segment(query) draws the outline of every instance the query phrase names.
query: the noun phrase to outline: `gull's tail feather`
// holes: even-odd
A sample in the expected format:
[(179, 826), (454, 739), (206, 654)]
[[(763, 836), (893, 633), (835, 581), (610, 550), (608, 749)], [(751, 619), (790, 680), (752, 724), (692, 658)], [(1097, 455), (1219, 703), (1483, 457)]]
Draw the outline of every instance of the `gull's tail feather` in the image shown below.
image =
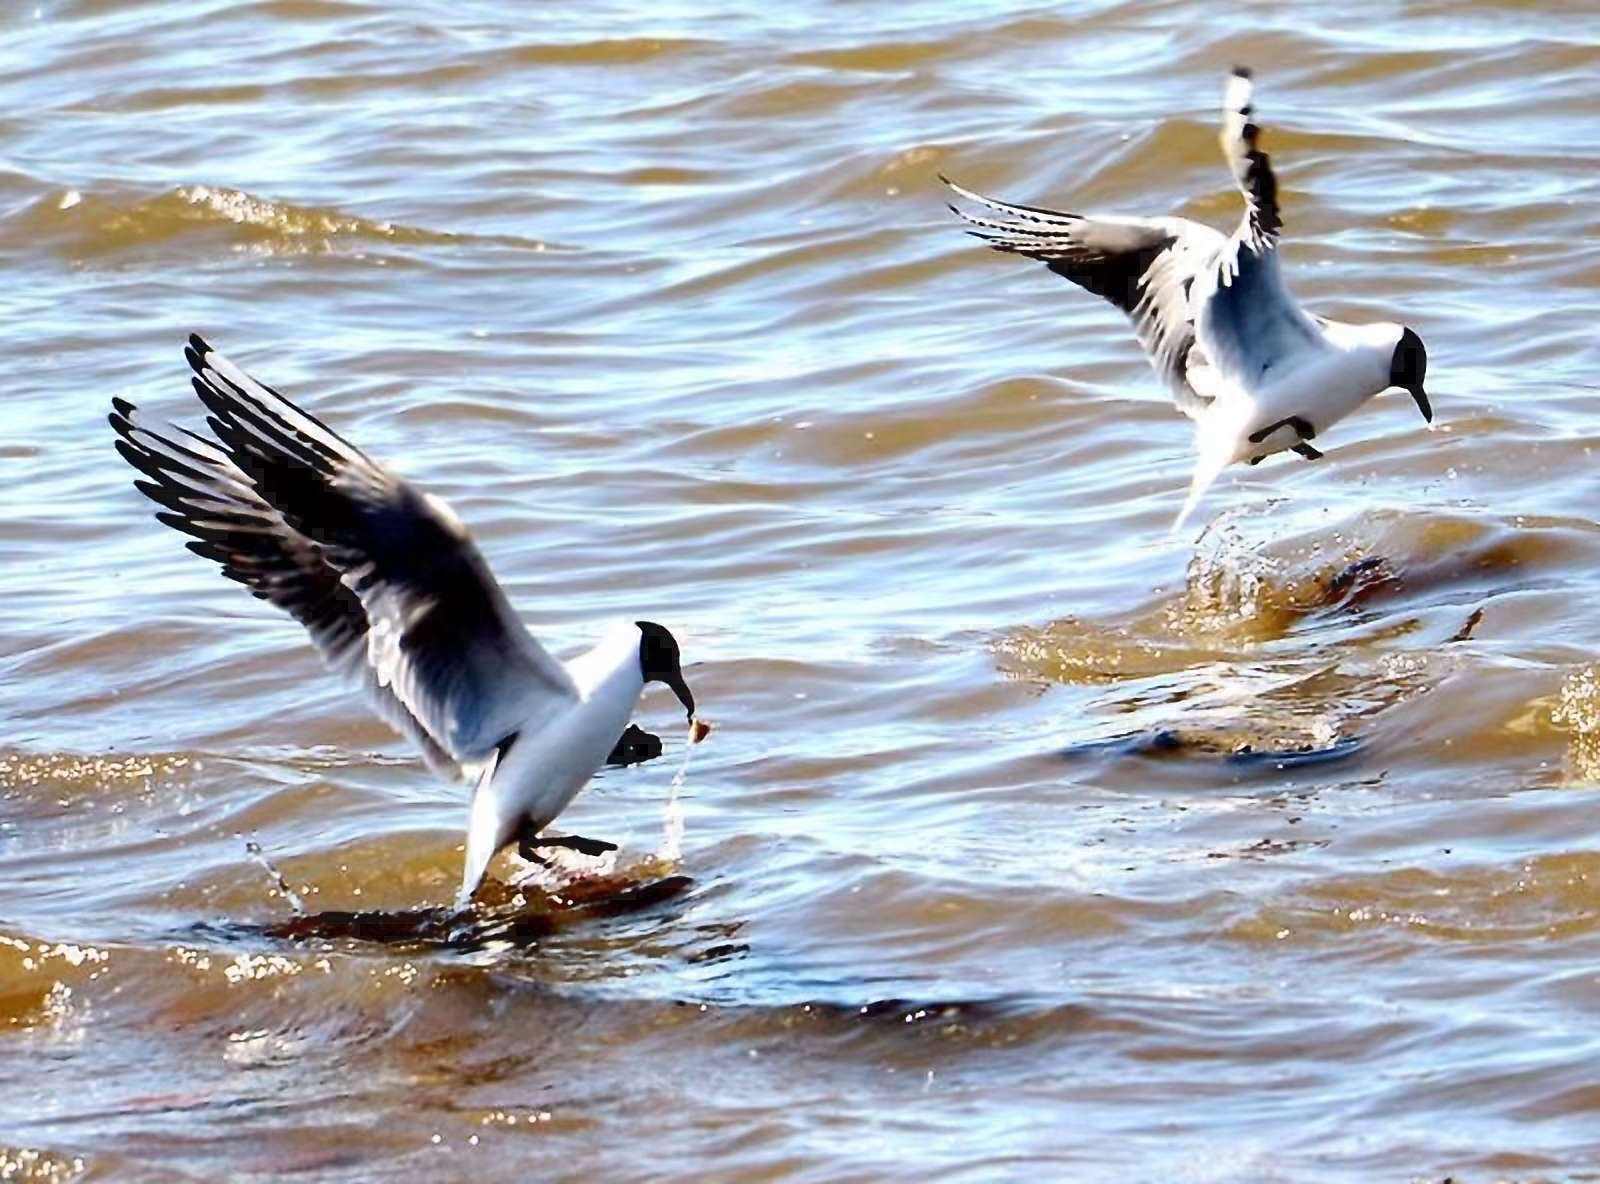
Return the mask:
[(498, 748), (489, 758), (481, 771), (471, 800), (462, 884), (455, 903), (456, 910), (462, 911), (470, 906), (472, 897), (484, 877), (490, 863), (506, 840), (508, 828), (502, 814), (498, 797), (491, 784), (502, 753)]
[(1230, 458), (1226, 453), (1218, 452), (1201, 453), (1197, 461), (1188, 495), (1182, 508), (1170, 529), (1169, 536), (1177, 536), (1183, 529), (1186, 523), (1209, 489), (1213, 485), (1229, 462)]

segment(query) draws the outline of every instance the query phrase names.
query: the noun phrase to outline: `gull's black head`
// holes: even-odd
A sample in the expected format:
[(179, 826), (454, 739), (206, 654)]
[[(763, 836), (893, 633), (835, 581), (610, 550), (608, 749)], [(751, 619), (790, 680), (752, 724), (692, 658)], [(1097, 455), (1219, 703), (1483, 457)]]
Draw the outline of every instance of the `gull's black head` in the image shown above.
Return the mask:
[(1432, 408), (1424, 387), (1427, 365), (1426, 349), (1420, 337), (1411, 328), (1405, 328), (1392, 356), (1389, 382), (1391, 386), (1405, 389), (1415, 401), (1425, 420), (1431, 423), (1433, 418)]
[(680, 653), (677, 641), (669, 631), (661, 625), (650, 622), (636, 622), (641, 634), (640, 651), (640, 666), (644, 683), (661, 682), (668, 686), (675, 694), (691, 719), (696, 715), (694, 699), (682, 675)]

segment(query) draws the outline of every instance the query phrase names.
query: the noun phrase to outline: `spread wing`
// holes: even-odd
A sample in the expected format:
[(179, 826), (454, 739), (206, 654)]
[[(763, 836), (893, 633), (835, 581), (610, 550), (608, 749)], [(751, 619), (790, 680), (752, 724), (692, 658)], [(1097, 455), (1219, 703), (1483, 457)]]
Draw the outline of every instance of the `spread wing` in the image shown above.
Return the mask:
[(1271, 250), (1276, 244), (1282, 225), (1277, 199), (1277, 183), (1269, 158), (1259, 147), (1260, 128), (1254, 121), (1253, 83), (1251, 71), (1243, 67), (1235, 67), (1225, 87), (1223, 119), (1220, 143), (1238, 186), (1246, 201), (1246, 209), (1234, 239), (1256, 252)]
[(970, 191), (940, 176), (955, 194), (996, 214), (998, 218), (970, 213), (953, 204), (949, 207), (973, 228), (968, 232), (997, 250), (1041, 260), (1053, 271), (1118, 307), (1131, 319), (1140, 344), (1186, 415), (1196, 415), (1210, 403), (1208, 384), (1200, 379), (1208, 361), (1197, 348), (1190, 294), (1195, 277), (1215, 264), (1228, 241), (1214, 229), (1182, 218), (1095, 217), (1004, 202)]
[(1301, 309), (1282, 278), (1277, 247), (1282, 225), (1277, 198), (1277, 184), (1268, 155), (1260, 149), (1260, 128), (1254, 121), (1253, 82), (1249, 71), (1237, 66), (1229, 78), (1225, 90), (1221, 146), (1247, 207), (1219, 259), (1217, 271), (1197, 300), (1197, 333), (1203, 349), (1225, 374), (1249, 386), (1259, 381), (1279, 358), (1322, 341), (1316, 323)]
[(190, 549), (221, 564), (224, 574), (301, 620), (329, 665), (364, 685), (382, 717), (418, 743), (431, 766), (451, 774), (485, 759), (505, 736), (543, 714), (570, 703), (578, 693), (566, 671), (521, 625), (464, 527), (443, 502), (396, 478), (314, 417), (250, 377), (195, 336), (186, 351), (214, 441), (188, 430), (147, 428), (135, 406), (119, 398), (110, 417), (119, 452), (145, 477), (135, 485), (164, 508), (157, 518), (191, 537)]

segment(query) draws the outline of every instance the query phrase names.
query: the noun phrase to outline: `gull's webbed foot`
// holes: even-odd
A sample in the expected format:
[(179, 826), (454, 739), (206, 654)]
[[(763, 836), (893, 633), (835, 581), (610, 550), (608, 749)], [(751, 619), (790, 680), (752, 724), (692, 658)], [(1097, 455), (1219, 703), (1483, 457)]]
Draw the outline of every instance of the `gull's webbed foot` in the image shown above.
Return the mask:
[(516, 836), (518, 854), (522, 859), (542, 865), (548, 865), (548, 861), (537, 853), (537, 848), (546, 845), (529, 821), (525, 820)]
[(659, 737), (640, 728), (634, 724), (630, 724), (620, 737), (605, 763), (610, 766), (627, 766), (659, 757), (662, 753), (662, 743)]
[(1313, 461), (1322, 459), (1325, 454), (1303, 441), (1292, 448), (1293, 451), (1308, 461)]
[(617, 844), (575, 835), (542, 835), (531, 833), (525, 824), (524, 830), (518, 835), (518, 852), (521, 857), (531, 862), (542, 864), (549, 864), (538, 852), (540, 848), (560, 848), (569, 849), (592, 858), (596, 858), (619, 849)]

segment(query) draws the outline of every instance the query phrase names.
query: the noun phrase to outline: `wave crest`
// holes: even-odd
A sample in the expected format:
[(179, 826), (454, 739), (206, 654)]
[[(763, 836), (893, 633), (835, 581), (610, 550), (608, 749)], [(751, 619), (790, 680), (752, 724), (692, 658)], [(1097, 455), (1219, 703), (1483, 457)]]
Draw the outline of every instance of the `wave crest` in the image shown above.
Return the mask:
[(234, 188), (197, 184), (178, 187), (150, 197), (88, 193), (70, 189), (48, 195), (34, 202), (18, 220), (20, 232), (33, 244), (46, 243), (62, 255), (75, 260), (94, 259), (169, 243), (186, 236), (219, 240), (226, 248), (262, 254), (327, 253), (366, 243), (433, 244), (456, 242), (462, 236), (352, 215), (339, 210), (273, 200)]

